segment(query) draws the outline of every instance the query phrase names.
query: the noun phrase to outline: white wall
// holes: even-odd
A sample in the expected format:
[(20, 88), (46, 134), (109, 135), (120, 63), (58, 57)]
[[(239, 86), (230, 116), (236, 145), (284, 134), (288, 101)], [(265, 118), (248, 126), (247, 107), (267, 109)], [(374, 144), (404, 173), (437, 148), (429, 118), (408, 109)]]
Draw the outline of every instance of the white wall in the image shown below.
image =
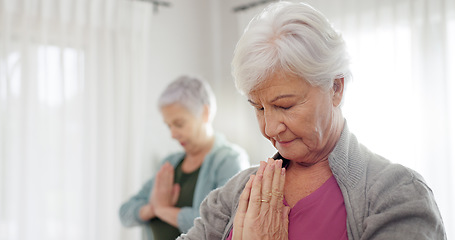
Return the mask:
[(140, 166), (143, 181), (152, 175), (152, 170), (166, 154), (181, 148), (171, 138), (167, 127), (163, 124), (161, 116), (156, 106), (158, 96), (167, 84), (181, 74), (192, 74), (204, 77), (211, 85), (217, 97), (218, 110), (214, 122), (215, 129), (225, 135), (231, 141), (245, 148), (249, 153), (252, 163), (258, 163), (274, 153), (273, 147), (259, 132), (255, 118), (254, 113), (244, 97), (237, 93), (230, 72), (230, 64), (235, 45), (239, 37), (239, 33), (236, 14), (232, 10), (237, 1), (207, 0), (195, 0), (191, 1), (173, 1), (171, 7), (159, 7), (153, 18), (153, 32), (151, 44), (151, 54), (149, 92), (150, 107), (147, 114), (148, 125), (146, 142), (149, 147), (145, 155), (149, 157), (151, 161), (145, 161), (144, 166)]
[(255, 164), (262, 160), (265, 160), (276, 152), (273, 147), (260, 133), (256, 120), (253, 109), (247, 102), (246, 97), (240, 95), (236, 90), (232, 78), (230, 65), (235, 47), (240, 35), (238, 19), (238, 13), (234, 13), (233, 8), (241, 3), (243, 0), (229, 1), (225, 1), (219, 0), (214, 12), (220, 13), (214, 19), (215, 26), (212, 35), (216, 36), (215, 40), (217, 44), (214, 56), (218, 68), (215, 74), (213, 86), (219, 101), (219, 109), (215, 123), (215, 127), (221, 131), (231, 140), (245, 148), (248, 152), (250, 156), (250, 163)]
[[(166, 126), (162, 122), (161, 117), (156, 106), (156, 99), (168, 82), (182, 74), (194, 74), (202, 76), (210, 83), (217, 97), (218, 109), (214, 124), (215, 129), (225, 134), (227, 138), (243, 147), (248, 151), (253, 165), (272, 155), (275, 151), (271, 145), (259, 132), (253, 110), (247, 102), (245, 97), (236, 92), (230, 72), (230, 64), (235, 46), (245, 22), (239, 24), (239, 13), (234, 13), (233, 8), (249, 0), (193, 0), (191, 1), (172, 1), (171, 8), (161, 7), (153, 18), (153, 31), (150, 54), (151, 54), (149, 91), (150, 108), (147, 114), (147, 121), (150, 123), (145, 131), (147, 136), (146, 140), (148, 147), (144, 156), (148, 156), (143, 166), (139, 166), (143, 181), (151, 176), (154, 166), (167, 154), (180, 148), (171, 138)], [(319, 1), (308, 1), (327, 15), (331, 20), (335, 20), (341, 6), (325, 5)], [(251, 17), (244, 16), (245, 20)]]
[(183, 74), (189, 74), (202, 76), (208, 80), (212, 78), (211, 44), (210, 33), (210, 23), (208, 14), (210, 7), (207, 0), (195, 0), (193, 1), (184, 1), (172, 2), (171, 7), (159, 7), (154, 14), (152, 26), (151, 46), (150, 51), (151, 59), (149, 71), (150, 79), (148, 89), (150, 93), (148, 97), (149, 105), (147, 116), (148, 128), (143, 130), (147, 132), (146, 145), (148, 146), (146, 155), (150, 161), (145, 161), (143, 166), (141, 166), (144, 180), (150, 177), (153, 166), (157, 164), (163, 157), (172, 151), (179, 149), (178, 144), (173, 141), (167, 128), (163, 122), (157, 107), (157, 99), (159, 95), (170, 81)]

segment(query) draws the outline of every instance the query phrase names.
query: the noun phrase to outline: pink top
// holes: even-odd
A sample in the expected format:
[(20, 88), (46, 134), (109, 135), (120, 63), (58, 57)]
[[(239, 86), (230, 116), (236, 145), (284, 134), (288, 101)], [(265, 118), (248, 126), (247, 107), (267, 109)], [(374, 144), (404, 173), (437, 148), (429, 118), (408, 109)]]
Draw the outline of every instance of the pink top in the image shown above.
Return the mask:
[[(331, 176), (323, 185), (310, 195), (300, 200), (291, 210), (289, 214), (289, 231), (288, 236), (289, 240), (296, 239), (313, 239), (317, 240), (321, 239), (334, 240), (347, 240), (346, 219), (347, 216), (343, 196), (334, 176)], [(227, 239), (232, 240), (232, 229)], [(284, 198), (283, 202), (287, 207), (288, 205)]]

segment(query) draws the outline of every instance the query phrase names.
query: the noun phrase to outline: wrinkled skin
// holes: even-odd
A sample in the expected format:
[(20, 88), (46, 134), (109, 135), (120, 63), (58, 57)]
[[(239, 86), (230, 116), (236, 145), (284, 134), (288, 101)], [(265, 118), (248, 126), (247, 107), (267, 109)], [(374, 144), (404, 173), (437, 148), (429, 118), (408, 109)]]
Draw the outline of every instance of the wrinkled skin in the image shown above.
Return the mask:
[(288, 216), (290, 208), (283, 204), (283, 197), (285, 178), (285, 170), (282, 166), (282, 160), (277, 160), (269, 159), (268, 162), (261, 162), (256, 175), (252, 175), (246, 185), (239, 199), (239, 206), (234, 221), (233, 240), (254, 240), (258, 239), (265, 240), (288, 240)]

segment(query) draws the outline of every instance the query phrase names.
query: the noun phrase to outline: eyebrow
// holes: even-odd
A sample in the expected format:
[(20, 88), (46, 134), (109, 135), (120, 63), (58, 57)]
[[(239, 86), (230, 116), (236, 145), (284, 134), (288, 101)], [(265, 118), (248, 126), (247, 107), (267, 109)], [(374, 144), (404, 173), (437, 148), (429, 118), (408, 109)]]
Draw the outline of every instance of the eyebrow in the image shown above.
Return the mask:
[[(279, 100), (285, 98), (294, 97), (297, 95), (291, 94), (284, 94), (286, 95), (281, 95), (274, 98), (271, 102), (272, 103), (273, 103)], [(260, 105), (254, 102), (250, 99), (248, 99), (248, 102), (253, 105)]]
[(284, 98), (295, 97), (295, 95), (293, 94), (285, 94), (287, 95), (282, 95), (278, 96), (271, 101), (271, 103), (272, 103), (279, 100)]
[(248, 98), (248, 102), (252, 105), (258, 105), (258, 104), (249, 99)]

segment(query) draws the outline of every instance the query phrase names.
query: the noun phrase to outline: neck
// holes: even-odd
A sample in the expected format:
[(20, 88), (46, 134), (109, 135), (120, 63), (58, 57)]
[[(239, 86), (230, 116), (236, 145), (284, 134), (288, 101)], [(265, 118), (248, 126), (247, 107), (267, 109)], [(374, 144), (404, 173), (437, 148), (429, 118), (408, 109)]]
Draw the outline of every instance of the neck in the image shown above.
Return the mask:
[(186, 153), (187, 157), (192, 158), (202, 156), (200, 155), (205, 156), (211, 149), (215, 140), (215, 137), (212, 130), (211, 132), (205, 132), (205, 134), (201, 134), (200, 141), (198, 142), (198, 146), (190, 151), (187, 151)]
[(337, 143), (340, 138), (342, 131), (344, 127), (344, 119), (341, 114), (341, 109), (336, 109), (338, 110), (334, 113), (335, 115), (332, 126), (329, 131), (327, 138), (328, 139), (323, 148), (318, 152), (313, 153), (313, 157), (312, 155), (313, 161), (309, 162), (308, 164), (302, 163), (302, 166), (310, 167), (319, 163), (327, 162), (327, 166), (328, 164), (328, 158), (330, 154), (334, 149)]
[(182, 171), (188, 173), (193, 171), (199, 167), (200, 167), (203, 162), (204, 162), (205, 156), (209, 153), (213, 146), (215, 139), (215, 138), (212, 134), (211, 136), (207, 136), (207, 138), (204, 138), (204, 141), (201, 141), (199, 146), (201, 146), (197, 148), (192, 151), (187, 151), (182, 166)]
[[(344, 125), (344, 117), (340, 117), (334, 124), (330, 135), (329, 140), (323, 150), (317, 155), (313, 155), (313, 161), (297, 161), (287, 160), (288, 162), (287, 169), (294, 168), (293, 170), (310, 173), (327, 172), (328, 169), (331, 173), (328, 158), (331, 153), (335, 147), (341, 135)], [(284, 158), (279, 154), (273, 157), (276, 159)]]
[(301, 174), (310, 177), (310, 178), (320, 176), (331, 176), (331, 172), (328, 160), (324, 160), (308, 165), (305, 163), (290, 161), (286, 171), (289, 172)]

